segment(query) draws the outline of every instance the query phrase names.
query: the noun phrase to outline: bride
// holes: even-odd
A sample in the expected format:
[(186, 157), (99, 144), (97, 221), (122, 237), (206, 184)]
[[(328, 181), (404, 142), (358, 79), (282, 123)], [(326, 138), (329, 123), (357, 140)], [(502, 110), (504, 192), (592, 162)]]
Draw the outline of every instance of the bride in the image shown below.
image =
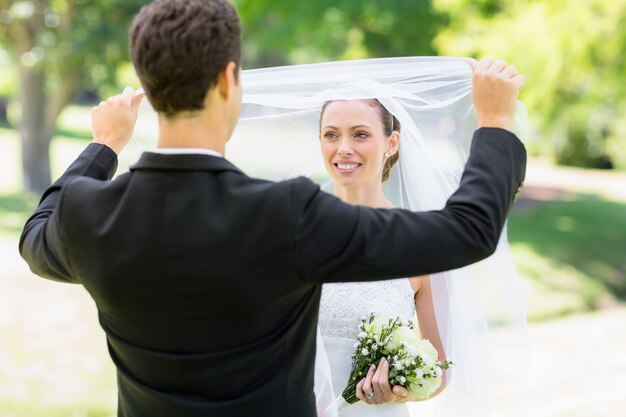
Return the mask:
[[(244, 91), (241, 119), (228, 147), (230, 159), (252, 175), (275, 179), (304, 175), (333, 187), (327, 190), (346, 202), (374, 207), (417, 210), (439, 210), (458, 186), (476, 125), (471, 99), (471, 72), (466, 60), (457, 58), (409, 57), (340, 62), (243, 71), (242, 76)], [(445, 380), (433, 399), (419, 403), (437, 417), (484, 417), (488, 415), (488, 391), (499, 356), (488, 339), (491, 320), (516, 326), (521, 342), (525, 342), (525, 305), (522, 288), (511, 258), (505, 229), (495, 254), (486, 260), (471, 266), (430, 276), (376, 283), (326, 284), (322, 291), (315, 373), (316, 395), (320, 415), (347, 417), (353, 416), (402, 417), (410, 415), (406, 402), (418, 400), (404, 388), (387, 386), (387, 363), (373, 364), (367, 377), (357, 387), (358, 403), (349, 406), (340, 395), (347, 383), (356, 332), (360, 317), (373, 311), (412, 320), (416, 312), (421, 337), (429, 339), (437, 349), (441, 359), (450, 359), (455, 363), (445, 374)], [(525, 116), (520, 104), (514, 131), (524, 138)], [(439, 250), (433, 248), (416, 248), (416, 256), (426, 256)], [(275, 155), (266, 159), (258, 155)]]
[[(380, 208), (392, 208), (391, 204), (383, 192), (382, 183), (388, 180), (391, 170), (398, 160), (399, 152), (401, 124), (377, 99), (326, 102), (322, 107), (320, 121), (320, 145), (325, 167), (334, 183), (334, 194), (346, 203)], [(350, 358), (354, 350), (353, 345), (357, 338), (357, 325), (359, 318), (373, 311), (411, 321), (416, 311), (421, 336), (429, 340), (439, 352), (439, 360), (445, 361), (445, 352), (436, 323), (429, 276), (405, 279), (363, 283), (336, 283), (323, 285), (320, 308), (319, 324), (325, 350), (331, 361), (333, 390), (337, 393), (343, 392), (351, 369)], [(390, 387), (388, 382), (389, 362), (383, 361), (379, 364), (373, 364), (367, 376), (357, 386), (357, 397), (362, 401), (345, 409), (341, 416), (358, 416), (369, 415), (374, 411), (377, 416), (387, 415), (400, 416), (409, 415), (405, 405), (393, 404), (421, 400), (401, 386)], [(367, 405), (387, 404), (384, 409), (380, 408), (373, 410)], [(442, 385), (432, 396), (437, 395), (445, 386), (445, 372)]]

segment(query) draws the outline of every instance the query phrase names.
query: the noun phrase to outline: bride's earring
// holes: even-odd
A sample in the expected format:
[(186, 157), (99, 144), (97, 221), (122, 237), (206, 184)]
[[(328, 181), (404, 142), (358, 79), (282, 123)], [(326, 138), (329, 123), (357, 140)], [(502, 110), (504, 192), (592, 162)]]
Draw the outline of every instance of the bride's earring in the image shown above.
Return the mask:
[(387, 152), (383, 155), (387, 158), (388, 158), (392, 155), (388, 152)]

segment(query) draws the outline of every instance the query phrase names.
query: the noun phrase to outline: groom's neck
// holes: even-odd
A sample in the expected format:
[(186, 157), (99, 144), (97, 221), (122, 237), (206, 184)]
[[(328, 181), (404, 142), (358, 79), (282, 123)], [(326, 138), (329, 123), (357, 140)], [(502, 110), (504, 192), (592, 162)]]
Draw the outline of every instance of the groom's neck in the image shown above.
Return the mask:
[(179, 114), (172, 118), (167, 118), (161, 115), (159, 118), (159, 136), (157, 148), (201, 148), (210, 149), (218, 152), (223, 155), (225, 149), (225, 145), (230, 135), (228, 127), (224, 121), (209, 111), (200, 111), (202, 112), (187, 113)]

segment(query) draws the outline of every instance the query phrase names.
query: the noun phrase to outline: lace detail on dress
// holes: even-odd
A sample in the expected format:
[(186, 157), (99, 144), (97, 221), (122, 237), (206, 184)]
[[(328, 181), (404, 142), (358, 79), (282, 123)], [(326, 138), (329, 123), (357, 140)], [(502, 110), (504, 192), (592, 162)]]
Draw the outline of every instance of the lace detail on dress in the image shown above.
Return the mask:
[(396, 279), (387, 281), (323, 284), (322, 291), (319, 318), (319, 324), (322, 337), (339, 337), (355, 339), (358, 332), (358, 326), (362, 317), (372, 312), (380, 314), (386, 314), (392, 317), (398, 316), (404, 319), (413, 320), (415, 312), (414, 292), (408, 279)]

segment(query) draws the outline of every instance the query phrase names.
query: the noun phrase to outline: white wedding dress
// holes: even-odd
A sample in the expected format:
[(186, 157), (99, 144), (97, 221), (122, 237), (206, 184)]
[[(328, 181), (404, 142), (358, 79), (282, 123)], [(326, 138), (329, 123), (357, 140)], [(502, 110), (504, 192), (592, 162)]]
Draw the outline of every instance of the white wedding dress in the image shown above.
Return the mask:
[[(408, 278), (385, 281), (323, 284), (319, 317), (319, 327), (330, 368), (334, 394), (339, 397), (346, 386), (351, 369), (354, 346), (361, 318), (372, 312), (401, 318), (415, 322), (415, 313), (414, 292)], [(396, 404), (372, 405), (359, 401), (351, 406), (340, 399), (337, 403), (343, 403), (339, 410), (339, 417), (410, 417), (409, 409), (406, 404)]]

